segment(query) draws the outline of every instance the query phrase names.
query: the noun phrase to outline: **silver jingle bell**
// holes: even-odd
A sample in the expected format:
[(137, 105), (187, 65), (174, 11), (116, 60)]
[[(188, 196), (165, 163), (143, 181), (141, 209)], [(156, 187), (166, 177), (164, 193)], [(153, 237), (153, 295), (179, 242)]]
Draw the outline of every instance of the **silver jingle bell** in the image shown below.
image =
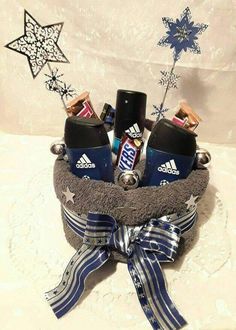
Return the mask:
[(140, 180), (141, 175), (140, 171), (136, 170), (129, 170), (122, 172), (118, 175), (117, 182), (118, 184), (126, 190), (134, 189), (138, 187)]
[(196, 163), (197, 167), (199, 165), (203, 165), (207, 167), (210, 163), (211, 159), (211, 155), (209, 151), (203, 148), (198, 148), (196, 151)]
[(58, 155), (62, 155), (65, 154), (65, 144), (64, 140), (58, 140), (54, 142), (53, 142), (50, 147), (50, 152), (51, 150), (52, 154)]

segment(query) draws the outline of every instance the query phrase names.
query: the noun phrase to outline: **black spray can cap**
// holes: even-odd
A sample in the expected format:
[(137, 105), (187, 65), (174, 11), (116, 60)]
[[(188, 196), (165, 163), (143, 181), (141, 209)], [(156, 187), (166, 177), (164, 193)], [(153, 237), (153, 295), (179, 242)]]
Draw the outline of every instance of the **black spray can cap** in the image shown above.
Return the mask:
[(125, 131), (136, 123), (137, 123), (141, 132), (143, 132), (144, 128), (145, 117), (146, 111), (146, 104), (147, 96), (145, 93), (136, 91), (118, 89), (117, 93), (116, 106), (116, 113), (114, 131), (116, 137), (121, 138)]
[(175, 124), (171, 121), (167, 119), (161, 119), (153, 128), (148, 141), (148, 146), (154, 149), (169, 153), (182, 155), (189, 156), (194, 156), (196, 149), (196, 134), (192, 131), (186, 129)]
[(76, 116), (66, 118), (65, 129), (64, 139), (65, 137), (65, 143), (68, 148), (90, 148), (97, 147), (109, 144), (109, 139), (106, 130), (105, 130), (103, 121), (93, 118), (80, 118)]

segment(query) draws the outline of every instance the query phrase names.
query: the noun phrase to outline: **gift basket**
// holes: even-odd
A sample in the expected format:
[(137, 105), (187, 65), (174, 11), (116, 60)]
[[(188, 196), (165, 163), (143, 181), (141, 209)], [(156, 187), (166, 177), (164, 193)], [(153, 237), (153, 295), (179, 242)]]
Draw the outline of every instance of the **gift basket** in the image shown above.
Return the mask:
[[(45, 295), (57, 317), (61, 317), (76, 304), (84, 291), (86, 278), (110, 259), (127, 263), (129, 272), (134, 283), (141, 306), (154, 329), (177, 329), (182, 327), (186, 322), (173, 303), (168, 294), (161, 265), (162, 262), (173, 262), (178, 255), (181, 239), (191, 237), (197, 218), (197, 204), (207, 187), (209, 176), (207, 168), (203, 166), (202, 151), (197, 150), (195, 128), (198, 124), (197, 115), (186, 105), (181, 107), (172, 120), (162, 119), (152, 125), (152, 129), (145, 148), (143, 134), (145, 122), (146, 95), (140, 92), (125, 90), (118, 90), (117, 95), (114, 130), (107, 132), (113, 125), (106, 125), (95, 115), (88, 93), (84, 93), (75, 99), (68, 107), (68, 116), (65, 126), (64, 141), (54, 143), (50, 149), (59, 155), (54, 166), (54, 188), (61, 205), (63, 223), (66, 239), (77, 251), (70, 261), (58, 286)], [(102, 117), (106, 122), (110, 120), (110, 107), (105, 106)], [(141, 149), (145, 150), (141, 160)], [(90, 117), (83, 116), (89, 111)]]
[[(59, 95), (67, 115), (63, 140), (53, 143), (50, 150), (58, 156), (54, 166), (54, 186), (56, 195), (60, 202), (62, 218), (66, 239), (77, 250), (69, 262), (58, 286), (46, 293), (46, 297), (56, 316), (60, 318), (76, 305), (85, 290), (85, 282), (89, 275), (111, 260), (127, 263), (128, 271), (134, 284), (140, 304), (153, 329), (180, 329), (187, 323), (169, 296), (161, 263), (174, 262), (180, 253), (182, 241), (190, 239), (197, 220), (197, 204), (206, 190), (209, 178), (209, 172), (205, 166), (210, 160), (210, 154), (197, 146), (195, 130), (201, 119), (185, 101), (180, 104), (171, 120), (165, 119), (164, 113), (168, 110), (164, 105), (169, 88), (176, 88), (179, 77), (173, 72), (182, 53), (188, 50), (196, 54), (201, 54), (197, 41), (198, 37), (207, 28), (207, 24), (196, 24), (192, 21), (190, 9), (186, 8), (179, 19), (163, 18), (163, 22), (167, 30), (166, 35), (159, 41), (158, 46), (169, 46), (173, 51), (173, 64), (170, 71), (161, 71), (160, 85), (165, 86), (164, 96), (160, 105), (153, 105), (156, 121), (146, 119), (146, 93), (121, 89), (117, 90), (116, 107), (105, 103), (100, 118), (94, 110), (88, 92), (84, 92), (67, 104), (66, 100), (76, 94), (75, 89), (61, 80), (63, 75), (55, 68), (51, 68), (49, 62), (68, 63), (67, 59), (57, 43), (60, 35), (63, 23), (42, 26), (25, 10), (24, 35), (6, 45), (6, 47), (26, 56), (34, 79), (46, 64), (49, 70), (45, 84), (47, 89)], [(144, 131), (144, 127), (150, 131), (149, 135)]]

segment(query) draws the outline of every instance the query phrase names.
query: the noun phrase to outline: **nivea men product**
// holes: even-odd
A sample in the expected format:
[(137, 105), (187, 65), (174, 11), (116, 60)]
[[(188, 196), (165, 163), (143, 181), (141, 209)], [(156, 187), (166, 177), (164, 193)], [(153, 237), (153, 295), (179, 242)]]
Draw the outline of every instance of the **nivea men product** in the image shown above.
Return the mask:
[(68, 156), (71, 172), (81, 178), (99, 180), (110, 182), (113, 182), (113, 175), (112, 154), (107, 133), (101, 120), (93, 118), (80, 118), (76, 116), (67, 118), (65, 126), (65, 136), (66, 152)]
[(141, 137), (144, 130), (144, 126), (146, 110), (146, 101), (147, 97), (144, 93), (136, 91), (124, 90), (117, 90), (116, 109), (116, 113), (114, 129), (113, 152), (117, 154), (123, 133), (127, 132), (132, 133), (134, 137)]
[(156, 186), (163, 185), (176, 180), (186, 178), (192, 169), (195, 157), (196, 149), (196, 133), (181, 127), (166, 119), (161, 119), (154, 127), (149, 138), (146, 151), (146, 162), (144, 174), (142, 182), (142, 186)]

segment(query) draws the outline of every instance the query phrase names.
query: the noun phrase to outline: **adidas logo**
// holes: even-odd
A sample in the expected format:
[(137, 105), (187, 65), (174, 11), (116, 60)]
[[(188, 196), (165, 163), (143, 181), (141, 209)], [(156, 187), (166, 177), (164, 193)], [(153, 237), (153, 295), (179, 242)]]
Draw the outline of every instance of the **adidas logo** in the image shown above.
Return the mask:
[(125, 131), (129, 136), (133, 138), (137, 138), (142, 137), (142, 134), (139, 127), (137, 123), (134, 124), (134, 125), (130, 127)]
[(94, 168), (96, 167), (94, 163), (91, 162), (89, 158), (88, 158), (86, 154), (83, 154), (77, 162), (76, 165), (77, 168)]
[(171, 160), (165, 163), (158, 167), (158, 171), (166, 173), (175, 175), (179, 175), (179, 171), (176, 166), (174, 159)]

